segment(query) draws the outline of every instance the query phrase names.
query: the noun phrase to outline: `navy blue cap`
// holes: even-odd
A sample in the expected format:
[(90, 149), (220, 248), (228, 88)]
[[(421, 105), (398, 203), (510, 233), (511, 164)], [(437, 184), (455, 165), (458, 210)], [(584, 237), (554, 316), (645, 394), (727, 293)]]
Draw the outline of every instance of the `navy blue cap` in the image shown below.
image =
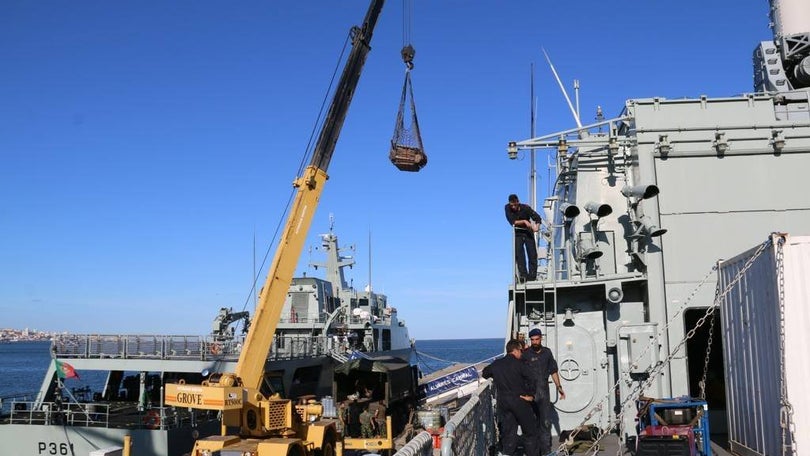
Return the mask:
[(542, 332), (539, 328), (535, 328), (531, 330), (530, 330), (528, 334), (530, 338), (531, 337), (538, 336), (542, 336)]

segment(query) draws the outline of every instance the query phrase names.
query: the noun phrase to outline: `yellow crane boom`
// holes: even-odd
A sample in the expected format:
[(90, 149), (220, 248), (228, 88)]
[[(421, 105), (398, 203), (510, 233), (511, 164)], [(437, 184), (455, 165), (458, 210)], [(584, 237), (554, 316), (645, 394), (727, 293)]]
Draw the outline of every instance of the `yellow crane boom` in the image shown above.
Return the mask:
[[(166, 384), (165, 404), (171, 406), (223, 411), (223, 435), (199, 440), (195, 446), (192, 456), (208, 455), (227, 447), (238, 448), (241, 453), (262, 456), (272, 454), (308, 453), (312, 448), (330, 454), (328, 447), (335, 451), (336, 437), (334, 422), (305, 419), (299, 417), (318, 416), (318, 406), (293, 406), (289, 400), (266, 399), (260, 392), (266, 361), (285, 300), (327, 177), (327, 170), (370, 47), (371, 37), (385, 0), (372, 0), (362, 25), (351, 28), (352, 49), (348, 57), (319, 135), (310, 163), (294, 182), (297, 192), (260, 296), (235, 372), (213, 374), (201, 385), (179, 384)], [(240, 427), (240, 436), (226, 436), (226, 430), (235, 427)], [(245, 440), (241, 437), (263, 438)]]

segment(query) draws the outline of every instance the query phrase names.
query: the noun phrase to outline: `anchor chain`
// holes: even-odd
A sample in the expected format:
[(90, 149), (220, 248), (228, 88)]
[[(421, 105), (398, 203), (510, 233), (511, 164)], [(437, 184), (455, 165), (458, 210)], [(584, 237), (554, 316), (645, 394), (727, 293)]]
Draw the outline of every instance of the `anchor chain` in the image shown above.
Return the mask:
[(784, 264), (784, 249), (785, 237), (780, 235), (776, 248), (776, 258), (780, 323), (780, 353), (781, 357), (780, 380), (780, 426), (782, 430), (782, 456), (788, 456), (796, 454), (795, 441), (795, 424), (793, 420), (793, 409), (787, 395), (786, 370), (785, 339), (785, 329)]
[[(700, 390), (699, 397), (701, 400), (705, 400), (706, 396), (706, 384), (713, 341), (713, 335), (715, 324), (715, 318), (712, 318), (710, 324), (705, 357), (702, 377), (699, 383)], [(716, 286), (714, 302), (718, 302), (718, 297), (720, 293), (720, 288), (719, 283)]]

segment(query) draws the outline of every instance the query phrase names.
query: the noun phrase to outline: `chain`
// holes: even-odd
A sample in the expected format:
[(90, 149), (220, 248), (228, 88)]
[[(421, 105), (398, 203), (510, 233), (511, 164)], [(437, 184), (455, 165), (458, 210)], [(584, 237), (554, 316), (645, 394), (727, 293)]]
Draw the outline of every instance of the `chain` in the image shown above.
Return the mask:
[[(711, 268), (711, 269), (699, 282), (686, 298), (681, 306), (658, 332), (656, 337), (659, 339), (668, 328), (671, 322), (676, 320), (677, 316), (687, 308), (692, 300), (707, 281), (714, 275), (717, 270), (717, 264)], [(609, 402), (609, 398), (613, 391), (618, 388), (623, 378), (621, 376), (612, 387), (608, 390), (608, 394), (588, 412), (579, 425), (569, 436), (569, 440), (573, 441), (573, 439), (581, 430), (585, 428), (586, 423), (593, 417), (595, 413), (602, 411), (602, 406), (603, 402)], [(654, 346), (657, 339), (653, 339), (637, 357), (632, 361), (634, 362), (643, 358), (650, 350)], [(566, 444), (562, 443), (558, 450), (558, 454), (568, 454)], [(609, 430), (599, 435), (599, 440), (615, 425), (614, 423)], [(629, 379), (629, 374), (624, 372), (624, 378)], [(623, 416), (623, 411), (619, 416)], [(595, 446), (592, 448), (599, 448)]]
[(782, 455), (785, 456), (796, 454), (794, 433), (793, 408), (787, 397), (786, 366), (785, 341), (785, 323), (784, 270), (784, 250), (785, 236), (779, 236), (776, 252), (776, 258), (780, 323), (780, 352), (781, 358), (780, 381), (781, 408), (780, 411), (780, 424), (782, 431)]
[[(702, 377), (699, 383), (700, 390), (699, 397), (701, 400), (705, 400), (706, 396), (706, 384), (713, 341), (713, 333), (715, 325), (715, 318), (712, 318), (709, 329), (706, 352), (704, 360), (704, 365)], [(715, 297), (714, 301), (718, 303), (718, 297), (720, 293), (720, 290), (719, 280), (715, 292)]]
[[(743, 277), (744, 273), (750, 269), (754, 262), (765, 250), (768, 246), (772, 245), (772, 239), (770, 238), (762, 243), (754, 253), (726, 286), (722, 293), (716, 294), (714, 304), (706, 309), (706, 313), (698, 320), (694, 326), (664, 360), (660, 361), (647, 372), (648, 376), (645, 380), (636, 384), (620, 405), (621, 412), (611, 422), (608, 427), (600, 430), (588, 453), (596, 455), (599, 451), (599, 442), (618, 425), (622, 424), (626, 405), (631, 401), (640, 396), (640, 393), (650, 386), (655, 379), (661, 372), (664, 366), (668, 365), (679, 351), (695, 334), (703, 325), (709, 317), (713, 317), (714, 313), (726, 297)], [(582, 424), (568, 438), (573, 439), (579, 431), (595, 412), (595, 407), (586, 416)], [(559, 455), (569, 455), (565, 444), (561, 444), (558, 451)], [(621, 379), (614, 384), (614, 389), (620, 384)], [(718, 269), (717, 264), (712, 271)], [(792, 408), (791, 410), (791, 425), (792, 423)], [(621, 447), (617, 453), (621, 453)]]

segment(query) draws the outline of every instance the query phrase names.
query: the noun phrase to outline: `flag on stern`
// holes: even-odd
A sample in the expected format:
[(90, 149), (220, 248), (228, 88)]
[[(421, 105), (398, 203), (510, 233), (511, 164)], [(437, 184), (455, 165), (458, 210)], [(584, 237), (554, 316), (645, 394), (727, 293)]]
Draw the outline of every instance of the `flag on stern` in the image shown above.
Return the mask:
[(59, 378), (63, 379), (74, 378), (80, 378), (73, 366), (66, 362), (62, 362), (58, 360), (54, 360), (55, 362), (56, 373)]

